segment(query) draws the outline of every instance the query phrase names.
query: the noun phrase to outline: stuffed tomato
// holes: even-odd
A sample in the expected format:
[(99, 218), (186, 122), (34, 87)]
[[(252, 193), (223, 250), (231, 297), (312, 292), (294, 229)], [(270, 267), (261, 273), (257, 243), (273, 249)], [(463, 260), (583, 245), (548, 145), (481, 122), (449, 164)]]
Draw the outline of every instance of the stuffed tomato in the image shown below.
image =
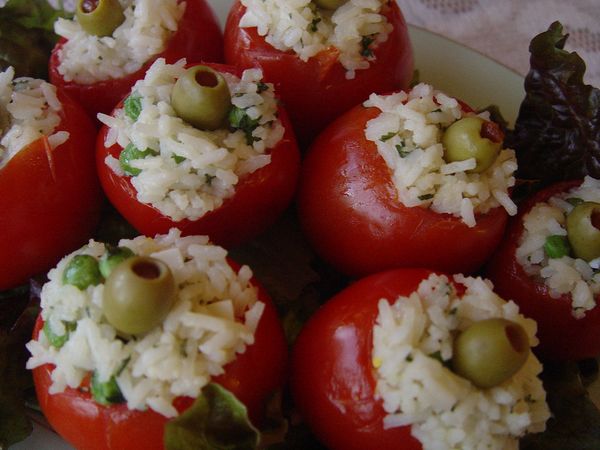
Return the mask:
[[(91, 241), (83, 248), (65, 257), (49, 274), (49, 281), (42, 287), (41, 300), (42, 309), (32, 340), (27, 346), (32, 355), (27, 364), (32, 369), (40, 406), (52, 426), (76, 448), (105, 450), (129, 448), (152, 449), (173, 448), (195, 448), (193, 442), (206, 442), (209, 448), (216, 448), (218, 443), (238, 444), (248, 449), (235, 440), (242, 437), (256, 443), (267, 405), (284, 383), (287, 347), (274, 307), (266, 294), (254, 281), (249, 266), (240, 267), (229, 261), (223, 248), (210, 244), (206, 236), (182, 236), (175, 228), (166, 235), (122, 240), (117, 247)], [(235, 436), (223, 435), (222, 430), (238, 430)], [(185, 423), (194, 419), (194, 427), (186, 432)]]
[(300, 162), (299, 152), (292, 129), (284, 111), (279, 107), (271, 84), (263, 82), (260, 69), (245, 70), (239, 77), (234, 69), (223, 66), (192, 66), (186, 70), (183, 60), (172, 66), (158, 59), (144, 79), (137, 83), (123, 105), (115, 110), (112, 116), (99, 116), (104, 125), (98, 137), (97, 163), (101, 182), (110, 200), (130, 223), (141, 232), (148, 235), (165, 232), (172, 227), (177, 227), (185, 234), (207, 234), (216, 243), (229, 247), (240, 243), (260, 233), (277, 218), (291, 200), (296, 188)]
[(298, 199), (300, 219), (307, 236), (322, 257), (345, 274), (358, 276), (394, 267), (426, 267), (451, 272), (473, 273), (486, 261), (500, 242), (509, 214), (516, 214), (516, 207), (507, 193), (515, 181), (516, 158), (513, 151), (501, 148), (503, 136), (498, 126), (482, 116), (476, 115), (463, 104), (422, 83), (410, 91), (384, 96), (372, 95), (367, 102), (352, 109), (329, 126), (313, 143), (304, 161)]
[(49, 269), (66, 253), (82, 245), (92, 234), (99, 219), (102, 195), (95, 169), (94, 146), (95, 128), (82, 109), (61, 90), (44, 81), (30, 78), (14, 78), (14, 71), (12, 67), (0, 73), (0, 211), (0, 290), (8, 289), (25, 282), (29, 277)]
[(49, 65), (49, 75), (52, 83), (63, 88), (74, 98), (79, 101), (94, 119), (98, 112), (109, 113), (120, 100), (128, 93), (135, 81), (142, 78), (153, 61), (160, 57), (172, 63), (184, 57), (194, 61), (223, 62), (223, 39), (220, 27), (212, 10), (205, 0), (101, 0), (87, 1), (77, 0), (76, 14), (72, 20), (59, 18), (55, 25), (55, 31), (62, 38), (53, 50)]
[(292, 354), (291, 385), (294, 398), (303, 418), (322, 442), (331, 450), (376, 449), (380, 450), (463, 449), (487, 448), (500, 450), (518, 447), (518, 439), (526, 433), (542, 431), (550, 414), (539, 374), (543, 368), (529, 348), (537, 343), (535, 322), (524, 317), (513, 302), (506, 302), (493, 292), (490, 283), (480, 278), (440, 275), (424, 269), (396, 269), (361, 279), (332, 298), (310, 318), (297, 340)]
[(600, 352), (600, 308), (596, 307), (600, 288), (600, 278), (598, 274), (600, 253), (600, 221), (600, 182), (588, 176), (584, 181), (561, 182), (536, 193), (522, 207), (518, 215), (510, 224), (507, 235), (489, 264), (488, 274), (501, 294), (515, 300), (523, 311), (538, 322), (540, 343), (538, 351), (543, 358), (557, 360), (576, 360), (598, 356)]
[(231, 9), (225, 27), (225, 57), (227, 62), (244, 68), (259, 66), (263, 71), (266, 78), (274, 83), (289, 113), (300, 141), (307, 144), (330, 122), (342, 113), (366, 99), (373, 92), (388, 92), (406, 88), (413, 75), (413, 55), (405, 21), (395, 1), (380, 0), (365, 3), (352, 0), (345, 2), (315, 1), (304, 0), (299, 2), (269, 0), (265, 1), (237, 0)]

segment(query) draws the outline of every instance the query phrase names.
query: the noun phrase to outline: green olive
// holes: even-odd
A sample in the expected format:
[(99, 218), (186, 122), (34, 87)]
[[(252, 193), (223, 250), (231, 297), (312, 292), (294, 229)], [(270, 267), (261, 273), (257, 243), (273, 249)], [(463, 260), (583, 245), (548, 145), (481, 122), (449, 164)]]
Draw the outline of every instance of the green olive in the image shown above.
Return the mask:
[(110, 36), (116, 28), (124, 22), (125, 16), (122, 8), (118, 0), (79, 0), (77, 6), (75, 14), (79, 23), (85, 32), (91, 35), (101, 36)]
[(469, 380), (475, 385), (481, 388), (488, 388), (498, 385), (507, 380), (523, 366), (528, 357), (530, 350), (528, 337), (522, 326), (515, 322), (500, 318), (479, 321), (474, 323), (458, 335), (454, 342), (452, 365), (455, 372), (459, 375)]
[(345, 4), (349, 0), (314, 0), (314, 3), (320, 8), (328, 10), (335, 10)]
[(224, 123), (232, 106), (231, 101), (231, 95), (227, 84), (222, 75), (207, 66), (197, 65), (186, 70), (185, 74), (180, 77), (175, 84), (171, 96), (171, 103), (178, 116), (197, 128), (205, 130), (214, 130), (220, 128)]
[(599, 257), (600, 257), (600, 230), (598, 227), (600, 224), (600, 204), (593, 202), (583, 202), (573, 208), (567, 217), (567, 231), (568, 239), (574, 255), (588, 262)]
[(503, 138), (499, 127), (493, 135), (484, 133), (484, 130), (490, 127), (498, 127), (494, 123), (486, 121), (479, 117), (472, 116), (463, 118), (455, 122), (446, 129), (442, 138), (442, 142), (444, 149), (444, 159), (449, 162), (463, 161), (474, 157), (476, 161), (476, 167), (468, 172), (477, 173), (481, 173), (490, 167), (494, 162), (501, 148)]
[(105, 283), (103, 298), (103, 310), (108, 322), (121, 332), (127, 334), (141, 334), (150, 330), (162, 322), (174, 304), (176, 293), (176, 287), (174, 278), (168, 266), (160, 260), (154, 258), (141, 256), (133, 256), (125, 260), (113, 268)]
[(89, 286), (94, 286), (100, 284), (102, 281), (102, 276), (99, 269), (99, 265), (97, 259), (90, 255), (80, 254), (74, 256), (65, 267), (62, 278), (64, 284), (68, 284), (76, 286), (79, 290), (85, 290)]

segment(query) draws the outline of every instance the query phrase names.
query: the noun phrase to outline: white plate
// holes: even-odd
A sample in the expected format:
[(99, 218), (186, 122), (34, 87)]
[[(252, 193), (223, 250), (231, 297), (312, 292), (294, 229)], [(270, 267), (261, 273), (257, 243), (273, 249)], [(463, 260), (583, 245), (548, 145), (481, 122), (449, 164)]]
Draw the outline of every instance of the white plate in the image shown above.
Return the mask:
[[(517, 115), (519, 106), (524, 96), (523, 78), (511, 70), (475, 51), (440, 36), (419, 28), (409, 27), (410, 34), (415, 55), (415, 66), (419, 73), (419, 80), (430, 83), (452, 96), (458, 97), (476, 109), (493, 104), (498, 105), (505, 119), (513, 124)], [(33, 449), (56, 450), (72, 450), (72, 448), (55, 434), (36, 420), (33, 434), (26, 440), (11, 447), (11, 450), (29, 450)], [(223, 24), (233, 0), (208, 0)]]

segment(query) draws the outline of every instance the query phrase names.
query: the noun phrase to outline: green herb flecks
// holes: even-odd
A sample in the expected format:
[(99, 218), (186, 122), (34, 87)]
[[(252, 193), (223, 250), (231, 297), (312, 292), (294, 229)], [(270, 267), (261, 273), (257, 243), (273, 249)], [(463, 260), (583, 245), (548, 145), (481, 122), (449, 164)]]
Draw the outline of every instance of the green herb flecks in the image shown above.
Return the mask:
[(103, 405), (108, 405), (125, 402), (125, 400), (122, 394), (114, 376), (112, 376), (106, 381), (101, 381), (97, 372), (94, 370), (90, 385), (90, 391), (95, 401)]
[(229, 113), (228, 118), (230, 125), (233, 130), (242, 130), (245, 136), (247, 145), (251, 145), (261, 139), (254, 136), (253, 135), (254, 130), (259, 126), (259, 118), (254, 119), (249, 116), (246, 109), (240, 108), (236, 106), (233, 106)]
[(362, 37), (360, 45), (361, 46), (360, 55), (366, 58), (372, 57), (374, 54), (372, 48), (370, 47), (371, 45), (375, 40), (374, 35), (368, 35)]
[(398, 132), (389, 132), (384, 135), (383, 135), (378, 139), (382, 142), (385, 142), (391, 139), (398, 134), (396, 133)]

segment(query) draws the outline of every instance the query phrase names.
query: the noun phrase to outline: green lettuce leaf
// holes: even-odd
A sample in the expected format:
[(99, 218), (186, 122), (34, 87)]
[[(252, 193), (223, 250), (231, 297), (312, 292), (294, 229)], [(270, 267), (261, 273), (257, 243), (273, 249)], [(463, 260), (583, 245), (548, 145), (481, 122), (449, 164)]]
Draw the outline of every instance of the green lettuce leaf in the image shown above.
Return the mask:
[(598, 89), (584, 83), (585, 63), (576, 53), (563, 50), (568, 36), (563, 33), (563, 26), (558, 22), (554, 22), (547, 31), (535, 36), (530, 45), (531, 67), (525, 81), (526, 97), (521, 106), (515, 128), (507, 144), (516, 150), (519, 165), (518, 178), (539, 182), (539, 188), (560, 180), (575, 179), (590, 175), (600, 179), (600, 93)]
[(210, 383), (202, 390), (202, 394), (196, 399), (193, 405), (179, 416), (166, 424), (165, 429), (164, 442), (166, 450), (253, 450), (258, 447), (260, 439), (260, 433), (251, 423), (248, 417), (246, 408), (232, 393), (215, 383)]
[[(26, 305), (9, 327), (4, 319), (0, 327), (0, 448), (5, 448), (24, 439), (31, 433), (32, 427), (25, 405), (25, 398), (32, 389), (33, 383), (30, 372), (25, 369), (25, 365), (28, 355), (25, 345), (31, 338), (33, 326), (39, 310), (36, 300), (25, 301)], [(23, 305), (23, 295), (19, 290), (15, 290), (16, 295), (12, 297), (6, 296), (0, 302), (2, 318), (13, 317), (13, 305)], [(28, 293), (24, 298), (28, 300)]]
[(547, 429), (543, 433), (528, 435), (520, 441), (520, 450), (563, 450), (567, 449), (590, 450), (596, 450), (600, 448), (600, 412), (591, 400), (582, 380), (580, 370), (576, 364), (555, 364), (545, 363), (542, 378), (548, 395), (547, 400), (553, 417), (547, 422)]
[(49, 55), (57, 40), (53, 27), (55, 20), (60, 16), (65, 17), (69, 15), (63, 10), (56, 10), (49, 5), (46, 0), (9, 0), (4, 7), (0, 8), (0, 70), (4, 70), (10, 66), (14, 66), (17, 76), (28, 76), (38, 78), (47, 78), (47, 71)]

